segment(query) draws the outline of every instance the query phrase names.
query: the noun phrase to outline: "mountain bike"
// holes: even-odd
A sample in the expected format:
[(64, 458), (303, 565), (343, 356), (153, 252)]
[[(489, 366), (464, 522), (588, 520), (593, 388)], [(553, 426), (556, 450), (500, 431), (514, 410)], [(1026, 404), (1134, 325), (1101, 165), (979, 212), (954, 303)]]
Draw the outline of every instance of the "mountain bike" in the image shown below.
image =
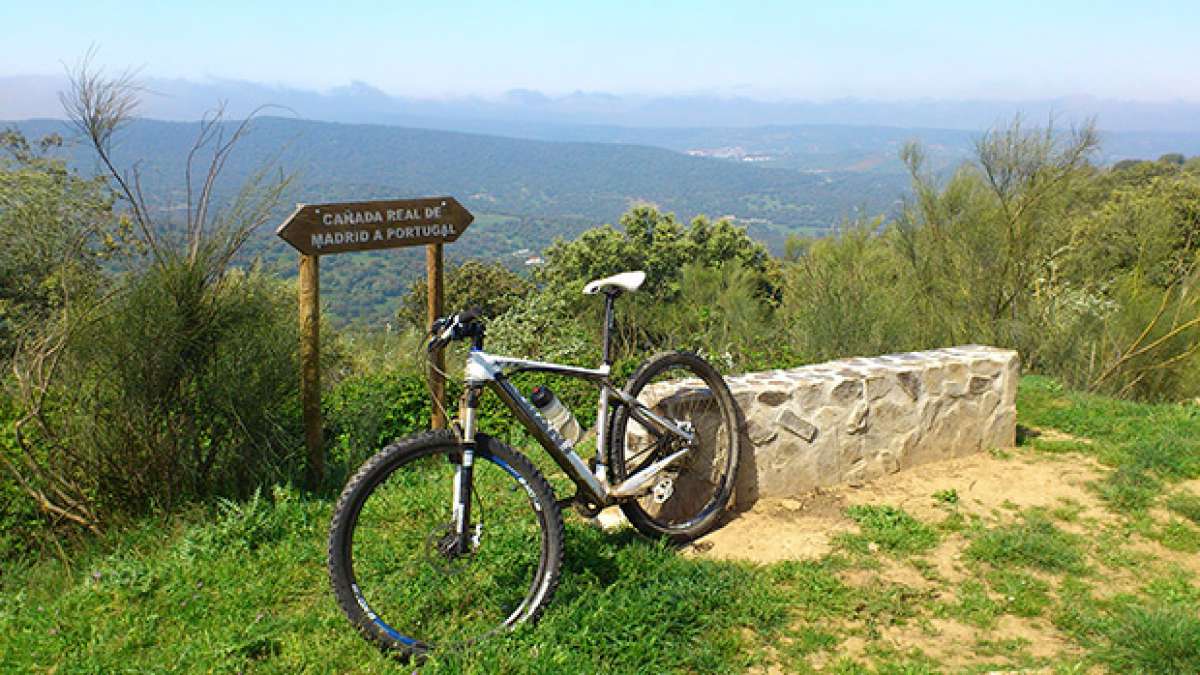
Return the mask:
[[(689, 352), (658, 353), (642, 364), (620, 390), (610, 380), (615, 301), (621, 294), (637, 291), (646, 276), (643, 272), (628, 272), (587, 283), (583, 293), (605, 296), (602, 365), (594, 369), (493, 355), (484, 351), (485, 325), (475, 310), (436, 320), (427, 348), (430, 353), (457, 340), (471, 340), (466, 362), (460, 419), (447, 430), (425, 432), (399, 440), (371, 457), (348, 481), (335, 508), (328, 546), (329, 576), (340, 607), (364, 637), (403, 659), (423, 656), (432, 650), (461, 648), (522, 623), (536, 621), (557, 589), (564, 552), (562, 507), (570, 504), (587, 517), (616, 504), (639, 533), (681, 545), (711, 530), (730, 499), (739, 457), (738, 411), (724, 379), (706, 360)], [(574, 447), (513, 384), (509, 377), (522, 372), (545, 373), (590, 381), (599, 387), (595, 458), (585, 463)], [(521, 452), (475, 429), (483, 390), (492, 390), (574, 484), (575, 496), (559, 501), (540, 470)]]

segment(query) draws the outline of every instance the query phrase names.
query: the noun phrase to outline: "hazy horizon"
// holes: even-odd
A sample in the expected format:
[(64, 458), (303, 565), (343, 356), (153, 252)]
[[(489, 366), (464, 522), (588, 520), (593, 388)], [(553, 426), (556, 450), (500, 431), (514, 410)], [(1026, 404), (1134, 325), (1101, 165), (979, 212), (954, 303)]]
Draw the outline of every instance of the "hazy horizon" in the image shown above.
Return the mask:
[(346, 1), (336, 8), (313, 2), (207, 3), (201, 11), (188, 3), (97, 2), (60, 3), (49, 12), (46, 4), (8, 3), (0, 9), (0, 24), (10, 26), (0, 77), (56, 76), (95, 46), (95, 64), (111, 71), (138, 69), (148, 79), (227, 84), (251, 83), (267, 87), (332, 93), (360, 82), (391, 97), (422, 100), (495, 99), (515, 91), (532, 91), (555, 99), (575, 92), (622, 97), (741, 97), (763, 102), (910, 101), (1018, 101), (1089, 97), (1103, 101), (1200, 103), (1200, 85), (1193, 68), (1200, 59), (1200, 3), (1162, 0), (1138, 3), (1067, 1), (1050, 4), (966, 4), (940, 0), (911, 3), (842, 3), (836, 7), (772, 1), (748, 5), (712, 2), (612, 3), (559, 3), (546, 0), (499, 6), (470, 2), (378, 4)]
[[(429, 97), (397, 97), (359, 80), (323, 91), (236, 80), (138, 77), (143, 89), (138, 115), (155, 120), (193, 121), (223, 102), (228, 117), (239, 118), (264, 105), (278, 106), (276, 113), (307, 119), (349, 123), (373, 123), (553, 138), (553, 127), (587, 126), (653, 128), (753, 127), (822, 125), (971, 130), (979, 131), (1003, 124), (1019, 113), (1038, 126), (1052, 119), (1058, 127), (1069, 127), (1095, 118), (1104, 130), (1200, 134), (1200, 104), (1183, 101), (1154, 103), (1078, 96), (1023, 100), (918, 98), (891, 100), (848, 97), (826, 100), (764, 99), (743, 95), (698, 93), (656, 96), (627, 95), (605, 92), (575, 92), (558, 96), (528, 89), (507, 91), (493, 96)], [(66, 74), (50, 76), (0, 76), (0, 121), (64, 117), (58, 94), (69, 86)]]

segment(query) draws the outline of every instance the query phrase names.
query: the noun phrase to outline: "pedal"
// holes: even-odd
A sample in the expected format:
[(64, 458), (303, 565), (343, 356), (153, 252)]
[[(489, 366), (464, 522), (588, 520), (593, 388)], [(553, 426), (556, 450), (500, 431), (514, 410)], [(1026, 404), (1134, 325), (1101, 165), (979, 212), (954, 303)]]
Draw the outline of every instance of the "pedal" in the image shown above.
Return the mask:
[(573, 507), (578, 514), (585, 518), (594, 518), (601, 510), (600, 506), (580, 501), (573, 502)]
[(572, 508), (580, 515), (586, 518), (593, 518), (600, 512), (601, 507), (586, 501), (577, 494), (570, 498), (556, 500), (556, 505), (562, 510), (568, 507)]

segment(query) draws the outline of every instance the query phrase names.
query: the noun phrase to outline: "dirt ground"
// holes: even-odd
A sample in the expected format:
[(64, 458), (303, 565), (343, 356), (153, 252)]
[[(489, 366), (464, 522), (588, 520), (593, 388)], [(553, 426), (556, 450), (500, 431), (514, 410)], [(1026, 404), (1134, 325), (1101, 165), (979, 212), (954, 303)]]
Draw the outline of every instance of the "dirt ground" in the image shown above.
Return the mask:
[[(687, 554), (768, 563), (789, 559), (819, 559), (832, 551), (832, 539), (839, 533), (857, 529), (844, 512), (847, 506), (859, 504), (886, 504), (899, 507), (924, 522), (938, 522), (947, 516), (947, 508), (932, 495), (953, 489), (958, 497), (957, 510), (996, 523), (1026, 508), (1069, 509), (1077, 515), (1062, 527), (1084, 533), (1114, 519), (1085, 484), (1101, 477), (1106, 470), (1091, 459), (1080, 455), (1050, 455), (1024, 449), (1011, 449), (915, 467), (857, 487), (843, 486), (821, 490), (797, 499), (762, 500), (746, 512), (732, 514), (728, 522), (693, 545)], [(915, 647), (947, 669), (964, 668), (980, 662), (979, 641), (1000, 637), (1021, 642), (1025, 653), (1039, 659), (1071, 659), (1081, 651), (1056, 631), (1045, 617), (1027, 618), (1005, 615), (986, 631), (949, 618), (885, 627), (874, 644), (905, 652)], [(960, 583), (970, 575), (961, 560), (966, 541), (957, 534), (947, 537), (925, 557), (934, 574), (922, 574), (914, 566), (880, 555), (878, 569), (848, 569), (839, 574), (847, 584), (864, 587), (881, 583), (900, 584), (953, 602)], [(808, 663), (819, 670), (835, 657), (865, 658), (871, 644), (861, 636), (851, 635), (835, 651), (815, 654)], [(784, 672), (775, 666), (764, 672)]]
[[(1112, 518), (1085, 485), (1103, 474), (1104, 469), (1091, 459), (1078, 455), (1050, 455), (1016, 448), (996, 455), (987, 453), (914, 467), (856, 487), (843, 486), (823, 489), (796, 499), (763, 499), (746, 512), (731, 514), (730, 521), (692, 545), (692, 554), (765, 563), (791, 559), (817, 559), (831, 552), (831, 540), (837, 533), (855, 530), (853, 522), (843, 514), (847, 506), (858, 504), (885, 504), (899, 507), (921, 520), (934, 523), (945, 517), (945, 509), (933, 498), (934, 492), (956, 490), (960, 512), (997, 520), (1003, 512), (1032, 507), (1057, 508), (1068, 505), (1079, 510), (1079, 522), (1104, 522)], [(945, 547), (947, 556), (955, 547)]]

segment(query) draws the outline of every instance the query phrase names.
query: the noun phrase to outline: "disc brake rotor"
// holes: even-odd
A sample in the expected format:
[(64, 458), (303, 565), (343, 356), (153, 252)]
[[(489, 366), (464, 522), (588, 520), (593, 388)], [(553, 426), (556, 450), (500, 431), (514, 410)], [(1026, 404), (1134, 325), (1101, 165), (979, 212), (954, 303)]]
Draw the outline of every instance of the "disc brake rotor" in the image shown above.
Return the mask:
[(470, 549), (463, 553), (456, 552), (457, 537), (450, 523), (439, 526), (435, 526), (425, 538), (424, 556), (428, 564), (446, 576), (452, 576), (462, 571), (467, 565), (479, 546), (482, 529), (482, 524), (475, 524), (474, 533), (470, 539)]

